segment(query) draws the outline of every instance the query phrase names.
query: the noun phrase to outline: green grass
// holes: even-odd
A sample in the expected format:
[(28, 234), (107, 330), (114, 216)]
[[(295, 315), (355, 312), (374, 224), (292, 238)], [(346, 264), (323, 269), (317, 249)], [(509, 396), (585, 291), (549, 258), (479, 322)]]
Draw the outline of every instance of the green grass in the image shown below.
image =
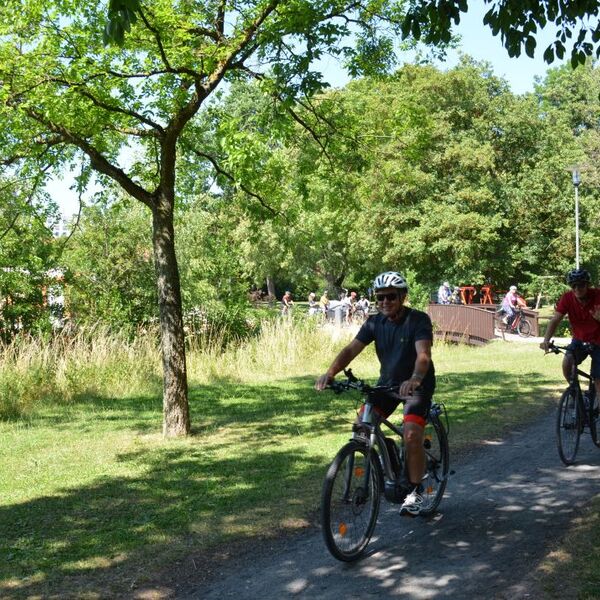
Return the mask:
[(572, 594), (568, 597), (580, 600), (597, 600), (600, 596), (600, 548), (597, 541), (600, 536), (600, 496), (596, 496), (592, 501), (591, 506), (579, 517), (575, 520), (569, 533), (557, 548), (550, 552), (536, 572), (537, 578), (541, 580), (544, 591), (548, 599), (560, 599), (565, 597), (565, 590), (576, 590), (576, 594)]
[[(314, 522), (324, 470), (339, 447), (347, 439), (355, 398), (315, 392), (311, 385), (348, 337), (332, 340), (329, 333), (288, 323), (271, 323), (262, 336), (222, 355), (209, 349), (195, 349), (190, 355), (190, 403), (194, 434), (186, 439), (166, 440), (161, 437), (161, 399), (149, 390), (157, 379), (152, 346), (138, 347), (138, 354), (129, 354), (133, 385), (125, 385), (111, 371), (111, 355), (127, 356), (124, 348), (103, 354), (99, 363), (105, 382), (94, 386), (86, 378), (89, 394), (76, 393), (56, 403), (53, 396), (39, 397), (24, 416), (0, 422), (0, 592), (2, 598), (41, 597), (125, 597), (160, 577), (167, 581), (181, 564), (183, 570), (203, 567), (213, 552), (228, 550), (251, 539), (298, 530)], [(525, 418), (532, 418), (555, 400), (560, 383), (558, 358), (544, 355), (535, 345), (495, 343), (483, 348), (437, 345), (434, 354), (438, 376), (437, 400), (446, 403), (451, 419), (450, 441), (453, 452), (500, 434)], [(369, 348), (353, 364), (355, 374), (373, 380), (378, 372), (374, 354)], [(86, 355), (87, 372), (93, 371), (94, 353)], [(111, 394), (107, 381), (114, 381), (119, 394)]]

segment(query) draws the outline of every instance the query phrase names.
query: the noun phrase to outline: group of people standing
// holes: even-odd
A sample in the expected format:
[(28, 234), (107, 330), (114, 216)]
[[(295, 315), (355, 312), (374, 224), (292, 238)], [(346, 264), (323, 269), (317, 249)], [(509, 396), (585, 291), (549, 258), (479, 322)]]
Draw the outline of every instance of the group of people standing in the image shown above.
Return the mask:
[[(502, 299), (501, 306), (498, 312), (503, 315), (503, 321), (507, 326), (513, 321), (518, 309), (526, 307), (526, 302), (524, 298), (518, 294), (517, 286), (511, 285), (508, 291)], [(458, 287), (452, 287), (448, 281), (444, 281), (440, 286), (437, 293), (437, 298), (438, 304), (459, 304), (461, 301)]]
[[(366, 295), (358, 296), (357, 292), (344, 290), (340, 296), (340, 300), (331, 300), (326, 289), (323, 293), (318, 301), (314, 292), (310, 292), (308, 296), (308, 314), (312, 316), (322, 314), (325, 318), (329, 316), (329, 311), (334, 310), (339, 310), (342, 317), (348, 323), (352, 320), (353, 316), (358, 313), (362, 314), (365, 319), (368, 315), (371, 303)], [(289, 315), (294, 304), (290, 291), (286, 291), (282, 298), (281, 305), (281, 315)]]
[(444, 281), (439, 287), (437, 295), (437, 299), (439, 304), (451, 304), (460, 303), (459, 289), (455, 287), (453, 288), (448, 281)]

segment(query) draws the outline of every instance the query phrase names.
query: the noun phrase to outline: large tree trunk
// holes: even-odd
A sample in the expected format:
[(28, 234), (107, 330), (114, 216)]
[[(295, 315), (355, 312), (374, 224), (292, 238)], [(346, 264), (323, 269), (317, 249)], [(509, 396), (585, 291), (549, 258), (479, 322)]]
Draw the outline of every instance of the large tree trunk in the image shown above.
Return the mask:
[(340, 274), (326, 273), (325, 278), (327, 282), (329, 293), (329, 299), (338, 299), (342, 290), (342, 285), (345, 278), (345, 271)]
[(173, 199), (160, 197), (153, 210), (153, 243), (159, 302), (163, 372), (163, 434), (169, 437), (187, 435), (190, 431), (190, 427), (184, 334), (179, 273), (175, 251), (173, 217)]
[(276, 290), (274, 281), (271, 276), (267, 276), (266, 279), (267, 289), (268, 296), (274, 299), (276, 298)]

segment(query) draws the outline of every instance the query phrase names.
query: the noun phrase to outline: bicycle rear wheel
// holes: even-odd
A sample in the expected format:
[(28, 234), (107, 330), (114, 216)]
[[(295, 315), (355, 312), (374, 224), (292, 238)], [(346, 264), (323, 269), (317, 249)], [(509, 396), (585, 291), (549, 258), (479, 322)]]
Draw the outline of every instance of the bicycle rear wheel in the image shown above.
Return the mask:
[(376, 453), (371, 452), (369, 481), (365, 482), (366, 467), (369, 456), (366, 446), (358, 442), (353, 441), (342, 447), (328, 469), (322, 489), (321, 514), (322, 529), (326, 545), (333, 556), (339, 560), (348, 562), (359, 558), (368, 545), (376, 524), (380, 501), (382, 475)]
[(558, 450), (561, 461), (566, 465), (570, 465), (574, 462), (578, 450), (581, 432), (582, 416), (580, 406), (580, 401), (577, 392), (569, 388), (563, 394), (559, 403), (557, 415), (556, 429)]
[(522, 337), (528, 337), (531, 333), (531, 323), (526, 319), (522, 318), (518, 324), (517, 329), (518, 334)]
[(449, 453), (447, 433), (438, 416), (434, 415), (429, 419), (424, 432), (425, 437), (426, 469), (425, 477), (422, 483), (423, 487), (423, 501), (419, 515), (427, 516), (433, 514), (437, 509), (442, 499), (446, 487), (449, 470)]

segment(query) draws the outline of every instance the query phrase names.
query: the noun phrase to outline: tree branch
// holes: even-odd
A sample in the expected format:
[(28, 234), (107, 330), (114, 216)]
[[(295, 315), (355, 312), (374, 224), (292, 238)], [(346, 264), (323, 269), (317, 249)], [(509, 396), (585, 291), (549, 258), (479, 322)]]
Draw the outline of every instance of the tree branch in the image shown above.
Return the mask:
[(99, 100), (88, 91), (86, 90), (77, 90), (81, 95), (89, 99), (94, 105), (107, 111), (131, 117), (151, 127), (161, 134), (165, 133), (164, 129), (161, 125), (134, 111), (125, 109), (118, 106), (113, 106)]
[[(25, 200), (25, 204), (31, 206), (31, 203), (40, 183), (43, 179), (44, 174), (47, 172), (51, 165), (47, 165), (43, 167), (34, 179), (34, 183), (30, 192)], [(7, 227), (0, 235), (0, 241), (5, 238), (8, 233), (14, 228), (17, 221), (21, 213), (17, 211), (14, 217)], [(5, 191), (3, 190), (11, 187), (12, 183), (8, 183), (1, 191)], [(46, 227), (44, 222), (44, 227)]]
[(273, 215), (276, 216), (280, 213), (267, 204), (265, 200), (258, 194), (252, 191), (243, 184), (238, 184), (234, 176), (226, 171), (220, 166), (215, 158), (208, 154), (200, 151), (194, 148), (190, 148), (193, 153), (199, 157), (207, 160), (210, 162), (217, 173), (225, 177), (233, 183), (239, 186), (242, 191), (248, 195), (258, 200), (259, 203)]
[(31, 118), (41, 123), (52, 132), (60, 136), (64, 143), (69, 143), (74, 145), (81, 149), (90, 159), (92, 166), (98, 171), (106, 175), (115, 181), (129, 194), (153, 209), (155, 204), (155, 196), (136, 183), (120, 168), (109, 162), (90, 142), (61, 125), (55, 123), (34, 110), (30, 108), (25, 111)]
[[(292, 118), (308, 132), (322, 150), (324, 156), (325, 156), (331, 165), (333, 161), (329, 154), (318, 133), (303, 119), (290, 107), (286, 107), (286, 111), (290, 114)], [(265, 76), (260, 73), (255, 72), (244, 66), (244, 70), (259, 81), (265, 80)], [(284, 100), (279, 93), (274, 92), (270, 95), (284, 105)]]

